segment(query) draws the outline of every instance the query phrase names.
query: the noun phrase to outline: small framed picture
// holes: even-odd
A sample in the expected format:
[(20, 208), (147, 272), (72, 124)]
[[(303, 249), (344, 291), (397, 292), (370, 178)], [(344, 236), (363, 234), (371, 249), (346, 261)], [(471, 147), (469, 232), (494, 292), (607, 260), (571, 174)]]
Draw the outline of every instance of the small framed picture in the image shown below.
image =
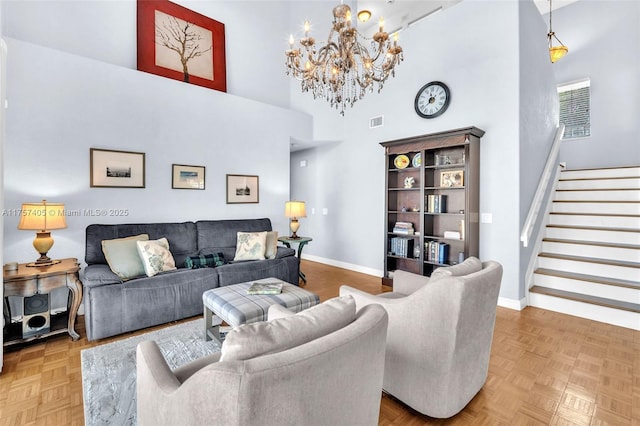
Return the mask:
[(226, 184), (227, 204), (244, 203), (259, 203), (259, 177), (255, 175), (236, 175), (226, 174)]
[(205, 190), (205, 166), (197, 166), (174, 164), (172, 166), (172, 189), (188, 189)]
[(145, 153), (139, 152), (121, 151), (90, 148), (90, 187), (140, 188), (145, 188)]
[(449, 171), (442, 171), (440, 179), (440, 187), (464, 187), (464, 170), (451, 170)]

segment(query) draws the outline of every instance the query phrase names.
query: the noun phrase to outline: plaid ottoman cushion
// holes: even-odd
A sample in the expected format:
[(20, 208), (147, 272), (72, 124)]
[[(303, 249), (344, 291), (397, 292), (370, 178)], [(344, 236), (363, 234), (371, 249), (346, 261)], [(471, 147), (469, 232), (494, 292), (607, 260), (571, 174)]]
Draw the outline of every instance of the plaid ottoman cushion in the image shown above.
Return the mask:
[[(287, 283), (275, 278), (268, 278), (249, 282), (215, 288), (203, 293), (203, 301), (204, 305), (228, 324), (234, 327), (243, 324), (266, 320), (269, 307), (274, 304), (278, 304), (289, 309), (295, 313), (311, 307), (319, 303), (319, 296), (294, 285)], [(271, 295), (247, 295), (247, 289), (255, 282), (284, 282), (281, 294)]]

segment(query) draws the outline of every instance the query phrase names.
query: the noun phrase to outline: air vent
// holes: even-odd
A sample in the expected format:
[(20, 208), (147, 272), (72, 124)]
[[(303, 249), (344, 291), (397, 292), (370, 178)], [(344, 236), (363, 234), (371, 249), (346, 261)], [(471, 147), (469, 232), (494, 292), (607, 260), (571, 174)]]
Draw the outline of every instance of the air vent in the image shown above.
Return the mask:
[(384, 124), (384, 116), (381, 115), (381, 116), (371, 118), (370, 121), (370, 126), (368, 127), (373, 128), (382, 127)]

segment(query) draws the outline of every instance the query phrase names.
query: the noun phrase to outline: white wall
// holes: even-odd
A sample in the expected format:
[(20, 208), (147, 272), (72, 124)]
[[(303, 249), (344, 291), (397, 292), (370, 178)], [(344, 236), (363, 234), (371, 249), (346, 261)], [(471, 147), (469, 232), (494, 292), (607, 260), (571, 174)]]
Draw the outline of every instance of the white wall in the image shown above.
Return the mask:
[[(6, 27), (2, 29), (7, 36), (136, 70), (136, 0), (92, 0), (88, 1), (68, 0), (5, 0), (1, 6), (6, 9)], [(288, 33), (284, 29), (288, 21), (288, 1), (174, 0), (173, 2), (225, 24), (227, 80), (227, 92), (236, 95), (288, 108), (288, 78), (284, 74), (284, 51), (286, 47)]]
[[(317, 213), (302, 220), (301, 231), (315, 240), (305, 249), (305, 254), (360, 267), (381, 274), (384, 254), (384, 154), (379, 142), (474, 125), (486, 131), (481, 143), (481, 212), (493, 213), (493, 224), (481, 224), (481, 259), (496, 259), (505, 266), (501, 297), (520, 301), (524, 291), (520, 276), (519, 240), (520, 224), (520, 137), (522, 131), (550, 122), (544, 109), (537, 114), (525, 114), (527, 123), (521, 127), (520, 107), (523, 101), (538, 105), (547, 99), (553, 88), (550, 70), (544, 70), (546, 77), (537, 79), (534, 87), (542, 90), (520, 89), (528, 73), (520, 73), (520, 56), (539, 53), (545, 58), (534, 62), (538, 68), (550, 67), (546, 60), (544, 27), (540, 42), (520, 43), (519, 21), (529, 21), (525, 35), (529, 36), (530, 28), (543, 26), (541, 18), (531, 1), (523, 7), (517, 2), (466, 0), (401, 32), (399, 42), (405, 50), (405, 61), (397, 67), (396, 77), (388, 80), (381, 94), (370, 93), (342, 118), (323, 101), (310, 102), (311, 96), (292, 86), (292, 105), (314, 114), (314, 138), (321, 141), (335, 141), (319, 148), (292, 153), (292, 197), (308, 201), (308, 215), (313, 207)], [(421, 86), (432, 80), (441, 80), (451, 88), (452, 100), (446, 114), (428, 121), (417, 116), (413, 107), (415, 95)], [(374, 130), (368, 128), (368, 118), (383, 114), (385, 126)], [(299, 160), (308, 160), (308, 168), (299, 168)], [(320, 214), (323, 207), (329, 208), (327, 217)], [(539, 139), (529, 138), (527, 144), (537, 144)], [(535, 162), (526, 169), (535, 172)]]
[[(519, 205), (520, 212), (519, 225), (520, 230), (526, 219), (555, 135), (558, 122), (558, 100), (553, 67), (548, 56), (547, 27), (532, 2), (520, 2), (519, 40), (520, 50), (520, 86), (519, 143), (520, 147), (519, 170), (519, 186), (520, 190)], [(520, 282), (525, 284), (519, 288), (519, 300), (525, 296), (526, 272), (535, 244), (530, 244), (527, 248), (520, 246)], [(536, 224), (538, 228), (543, 221), (541, 216)]]
[(640, 1), (609, 0), (605, 1), (579, 1), (553, 12), (553, 29), (563, 43), (569, 47), (569, 53), (553, 65), (557, 85), (585, 78), (591, 78), (591, 137), (565, 141), (561, 146), (560, 159), (567, 162), (568, 168), (584, 168), (635, 165), (640, 165), (640, 150), (638, 142), (640, 131), (640, 19)]
[[(271, 217), (275, 229), (286, 232), (287, 224), (281, 209), (289, 194), (289, 141), (291, 137), (309, 137), (311, 129), (311, 119), (304, 114), (71, 54), (8, 38), (11, 55), (8, 65), (8, 85), (7, 142), (5, 146), (5, 208), (18, 210), (22, 202), (46, 199), (52, 202), (64, 202), (68, 210), (103, 209), (127, 209), (128, 216), (91, 217), (83, 213), (78, 217), (68, 217), (68, 228), (52, 232), (56, 243), (50, 253), (51, 257), (84, 257), (84, 229), (90, 223), (124, 223), (255, 217)], [(146, 189), (89, 188), (89, 151), (90, 147), (146, 152)], [(34, 232), (17, 230), (18, 215), (5, 217), (4, 249), (6, 261), (29, 261), (37, 256), (31, 244)], [(260, 175), (260, 204), (225, 204), (225, 177), (226, 173)], [(206, 166), (206, 190), (200, 191), (171, 189), (171, 167), (173, 163)]]

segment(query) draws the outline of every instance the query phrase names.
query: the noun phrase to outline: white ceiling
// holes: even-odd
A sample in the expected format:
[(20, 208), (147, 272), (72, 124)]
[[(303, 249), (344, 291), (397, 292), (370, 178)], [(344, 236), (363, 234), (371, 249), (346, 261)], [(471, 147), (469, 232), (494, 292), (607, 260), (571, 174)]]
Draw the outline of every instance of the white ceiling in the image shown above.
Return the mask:
[[(444, 10), (463, 0), (358, 0), (356, 12), (365, 9), (372, 12), (372, 18), (365, 24), (359, 24), (362, 29), (366, 30), (373, 26), (377, 26), (381, 16), (384, 17), (386, 31), (391, 32), (404, 28), (425, 17), (430, 14), (440, 10)], [(542, 15), (549, 12), (549, 0), (533, 0)], [(553, 0), (553, 10), (563, 7), (578, 0)]]

